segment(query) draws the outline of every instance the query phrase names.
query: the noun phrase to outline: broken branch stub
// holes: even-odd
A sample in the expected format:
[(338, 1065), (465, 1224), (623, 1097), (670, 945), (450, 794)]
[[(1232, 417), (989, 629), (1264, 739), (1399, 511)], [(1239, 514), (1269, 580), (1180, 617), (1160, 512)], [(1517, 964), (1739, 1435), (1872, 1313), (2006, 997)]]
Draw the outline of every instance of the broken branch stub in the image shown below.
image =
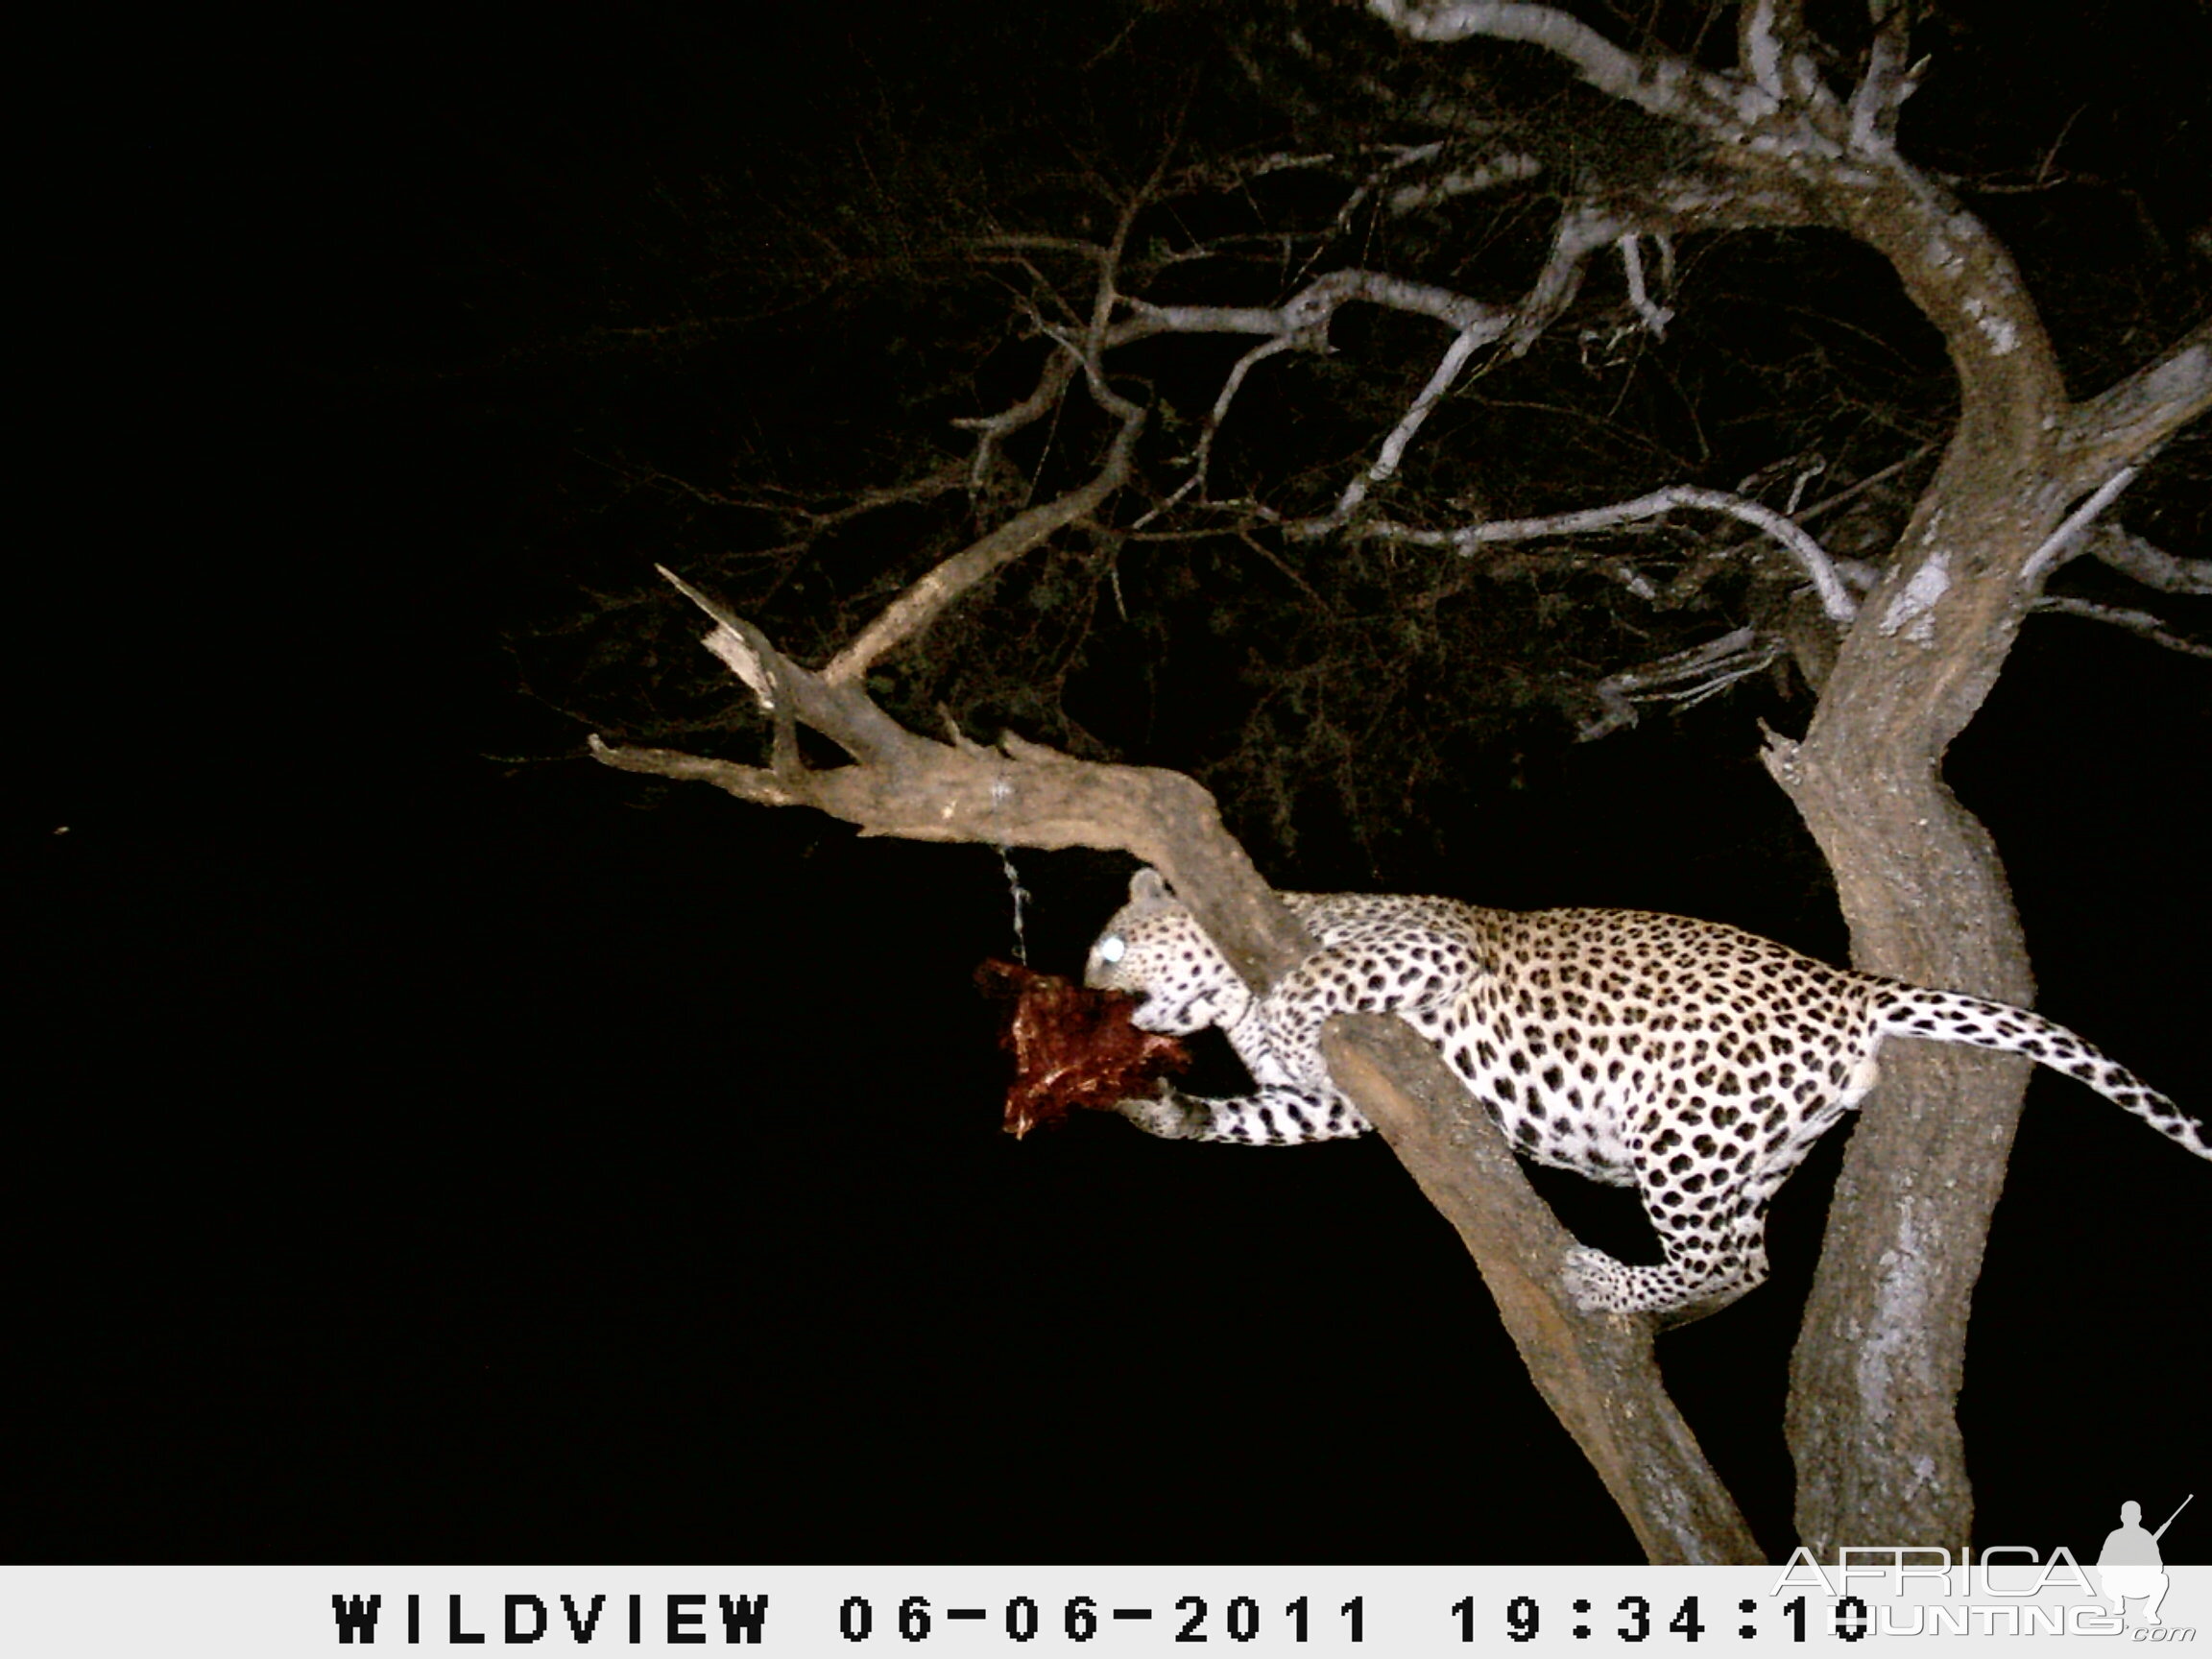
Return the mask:
[[(758, 629), (671, 572), (669, 580), (717, 625), (706, 643), (766, 705), (779, 729), (773, 766), (765, 768), (673, 751), (610, 744), (594, 734), (587, 744), (592, 758), (620, 770), (705, 782), (755, 804), (809, 806), (857, 826), (864, 834), (1054, 850), (1079, 846), (1123, 851), (1162, 870), (1248, 984), (1261, 992), (1306, 958), (1313, 946), (1222, 824), (1213, 796), (1189, 777), (1167, 770), (1083, 761), (1008, 733), (998, 749), (932, 740), (909, 732), (878, 707), (858, 681), (837, 685), (783, 657)], [(840, 746), (853, 763), (822, 770), (807, 767), (784, 732), (801, 723)]]

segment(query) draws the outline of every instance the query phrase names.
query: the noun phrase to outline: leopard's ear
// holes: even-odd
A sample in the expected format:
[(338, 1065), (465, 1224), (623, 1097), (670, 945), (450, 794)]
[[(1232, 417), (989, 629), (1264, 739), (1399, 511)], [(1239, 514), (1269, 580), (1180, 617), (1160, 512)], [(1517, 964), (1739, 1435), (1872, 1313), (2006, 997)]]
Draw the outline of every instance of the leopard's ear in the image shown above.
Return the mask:
[(1129, 902), (1132, 907), (1146, 910), (1167, 907), (1177, 902), (1166, 883), (1156, 869), (1146, 866), (1139, 869), (1132, 878), (1129, 893)]

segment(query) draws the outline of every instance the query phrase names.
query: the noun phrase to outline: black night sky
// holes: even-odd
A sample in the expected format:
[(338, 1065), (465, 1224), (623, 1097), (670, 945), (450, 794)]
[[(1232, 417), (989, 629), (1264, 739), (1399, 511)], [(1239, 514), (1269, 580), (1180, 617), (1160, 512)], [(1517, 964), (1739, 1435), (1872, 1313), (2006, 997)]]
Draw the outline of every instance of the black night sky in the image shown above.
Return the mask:
[[(518, 761), (503, 592), (563, 445), (564, 408), (493, 409), (469, 370), (529, 316), (559, 257), (596, 258), (613, 181), (727, 144), (761, 172), (802, 165), (870, 64), (921, 61), (966, 11), (733, 15), (712, 32), (530, 23), (528, 33), (237, 35), (54, 48), (29, 162), (36, 314), (16, 319), (23, 403), (10, 657), (25, 673), (5, 891), (18, 1015), (10, 1157), (12, 1368), (28, 1390), (9, 1485), (16, 1559), (115, 1561), (1631, 1561), (1637, 1551), (1591, 1472), (1535, 1398), (1461, 1248), (1378, 1141), (1272, 1153), (1157, 1143), (1103, 1117), (1017, 1142), (998, 1127), (1003, 1065), (972, 972), (1012, 949), (1007, 884), (989, 850), (861, 840), (843, 825), (626, 777), (560, 754)], [(2124, 1496), (2161, 1513), (2211, 1476), (2201, 1401), (2211, 1364), (2205, 1168), (2085, 1092), (2043, 1073), (2033, 1087), (1984, 1278), (1963, 1404), (1984, 1540), (2093, 1548)], [(2082, 620), (2036, 618), (1948, 775), (2005, 849), (2047, 1011), (2200, 1113), (2212, 1105), (2206, 1029), (2212, 665)], [(1840, 960), (1843, 930), (1810, 840), (1757, 763), (1757, 715), (1799, 731), (1806, 706), (1750, 695), (1578, 748), (1543, 736), (1478, 781), (1416, 885), (1499, 905), (1617, 904), (1707, 915)], [(1781, 1411), (1789, 1353), (1840, 1147), (1828, 1145), (1779, 1201), (1772, 1284), (1660, 1347), (1676, 1397), (1769, 1551), (1793, 1544)], [(1036, 964), (1070, 973), (1128, 878), (1125, 857), (1022, 854)], [(1559, 1176), (1542, 1188), (1592, 1242), (1639, 1249), (1633, 1203)], [(1298, 879), (1366, 882), (1320, 850)], [(2202, 599), (2166, 613), (2212, 638)], [(2168, 1560), (2209, 1555), (2177, 1527)]]

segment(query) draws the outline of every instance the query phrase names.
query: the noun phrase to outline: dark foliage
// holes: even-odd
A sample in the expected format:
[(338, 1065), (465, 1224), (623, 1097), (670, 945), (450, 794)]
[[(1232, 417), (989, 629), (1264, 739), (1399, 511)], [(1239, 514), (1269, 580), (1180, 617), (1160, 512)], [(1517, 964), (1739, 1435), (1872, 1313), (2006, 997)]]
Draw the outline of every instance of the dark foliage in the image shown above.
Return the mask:
[[(1028, 394), (1058, 329), (1086, 315), (1097, 246), (1138, 198), (1118, 287), (1156, 303), (1276, 304), (1316, 272), (1358, 264), (1510, 304), (1541, 265), (1563, 197), (1599, 182), (1619, 197), (1682, 158), (1679, 139), (1531, 53), (1409, 52), (1353, 7), (1252, 10), (1231, 5), (948, 13), (922, 53), (891, 23), (804, 129), (748, 130), (711, 76), (654, 84), (649, 132), (617, 167), (574, 161), (556, 190), (570, 237), (556, 260), (508, 201), (479, 230), (480, 282), (526, 272), (543, 309), (510, 311), (469, 377), (496, 420), (543, 422), (504, 589), (519, 685), (562, 714), (635, 737), (755, 753), (756, 718), (645, 573), (655, 558), (704, 577), (801, 658), (821, 659), (946, 553), (1094, 469), (1111, 426), (1077, 392), (971, 474), (955, 420), (989, 415)], [(870, 679), (883, 706), (918, 727), (1010, 728), (1093, 757), (1137, 757), (1192, 770), (1278, 857), (1316, 830), (1383, 875), (1406, 830), (1511, 775), (1516, 751), (1585, 725), (1603, 677), (1779, 615), (1795, 572), (1743, 528), (1681, 515), (1619, 533), (1455, 556), (1354, 540), (1296, 540), (1234, 512), (1163, 511), (1240, 341), (1169, 336), (1115, 355), (1117, 384), (1153, 412), (1135, 491), (995, 578)], [(1878, 561), (1933, 465), (1955, 397), (1939, 345), (1876, 260), (1831, 235), (1779, 230), (1683, 240), (1666, 299), (1677, 319), (1662, 342), (1635, 332), (1617, 269), (1595, 274), (1574, 311), (1521, 358), (1502, 354), (1456, 388), (1373, 506), (1433, 524), (1555, 512), (1688, 481), (1803, 508), (1833, 552)], [(1905, 133), (2016, 242), (2084, 386), (2120, 372), (2204, 301), (2212, 261), (2193, 241), (2212, 212), (2212, 89), (2176, 68), (2143, 82), (2093, 16), (2032, 19), (1967, 6), (1934, 19), (1938, 67)], [(1446, 335), (1427, 320), (1352, 306), (1334, 319), (1327, 355), (1291, 351), (1258, 367), (1214, 449), (1210, 493), (1288, 515), (1325, 511), (1431, 370)], [(2129, 498), (2129, 526), (2182, 553), (2203, 550), (2207, 439), (2192, 437)], [(1727, 7), (1591, 8), (1599, 26), (1724, 60), (1734, 49)], [(1507, 151), (1541, 163), (1525, 182), (1454, 195), (1441, 181)], [(1862, 47), (1852, 8), (1817, 9), (1844, 78)], [(578, 250), (572, 187), (605, 203), (607, 236)], [(522, 721), (505, 746), (561, 751), (576, 726)], [(1778, 662), (1765, 697), (1803, 709), (1804, 684)], [(2180, 37), (2208, 34), (2184, 8), (2165, 19)], [(900, 504), (854, 511), (868, 491), (905, 493)], [(854, 43), (811, 37), (804, 49), (835, 58)], [(598, 123), (648, 122), (642, 103)], [(2081, 52), (2085, 81), (2051, 66)]]

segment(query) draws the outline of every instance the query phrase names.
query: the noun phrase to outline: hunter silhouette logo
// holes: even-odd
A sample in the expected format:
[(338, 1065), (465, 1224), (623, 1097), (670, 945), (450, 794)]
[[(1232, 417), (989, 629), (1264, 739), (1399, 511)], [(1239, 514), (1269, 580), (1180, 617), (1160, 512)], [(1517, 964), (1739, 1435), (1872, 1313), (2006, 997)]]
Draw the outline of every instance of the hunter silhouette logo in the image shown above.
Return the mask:
[(2161, 1623), (2156, 1612), (2171, 1583), (2163, 1564), (2158, 1541), (2195, 1496), (2192, 1492), (2155, 1532), (2148, 1532), (2140, 1526), (2141, 1508), (2134, 1501), (2124, 1503), (2119, 1513), (2123, 1525), (2108, 1534), (2097, 1560), (2098, 1575), (2115, 1616), (2125, 1619), (2128, 1600), (2140, 1599), (2145, 1603), (2142, 1618), (2147, 1626)]

